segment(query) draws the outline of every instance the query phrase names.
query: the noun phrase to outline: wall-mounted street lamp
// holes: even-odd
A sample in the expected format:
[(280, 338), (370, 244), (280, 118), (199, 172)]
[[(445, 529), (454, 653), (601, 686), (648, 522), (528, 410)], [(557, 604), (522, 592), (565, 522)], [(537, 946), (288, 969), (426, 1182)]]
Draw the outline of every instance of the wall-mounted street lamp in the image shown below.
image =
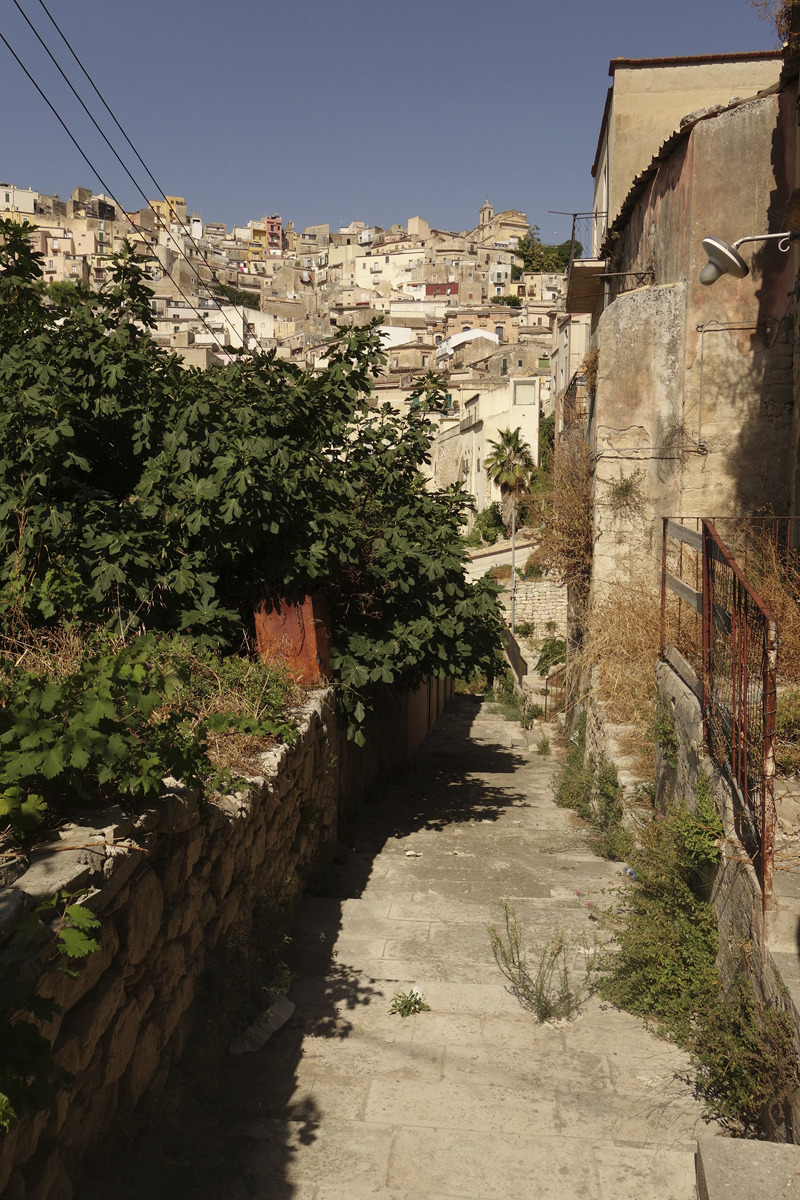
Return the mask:
[(713, 235), (703, 239), (702, 246), (709, 260), (700, 273), (699, 277), (702, 284), (709, 286), (716, 282), (723, 274), (729, 274), (735, 278), (743, 278), (749, 274), (749, 267), (737, 250), (741, 245), (748, 242), (759, 242), (767, 240), (778, 240), (778, 249), (787, 253), (791, 243), (800, 240), (800, 231), (791, 231), (764, 235), (744, 236), (731, 245)]

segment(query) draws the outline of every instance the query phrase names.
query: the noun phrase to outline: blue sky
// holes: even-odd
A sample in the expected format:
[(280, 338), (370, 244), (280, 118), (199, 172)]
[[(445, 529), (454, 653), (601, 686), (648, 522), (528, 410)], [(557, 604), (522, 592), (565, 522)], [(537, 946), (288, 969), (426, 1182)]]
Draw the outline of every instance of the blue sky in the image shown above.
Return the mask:
[[(297, 225), (360, 219), (386, 227), (418, 213), (442, 228), (470, 228), (487, 193), (497, 209), (522, 208), (547, 240), (569, 236), (569, 220), (548, 215), (548, 209), (581, 210), (591, 205), (591, 171), (612, 57), (652, 57), (775, 48), (775, 34), (745, 0), (574, 0), (571, 4), (540, 0), (245, 0), (147, 0), (99, 5), (93, 0), (44, 0), (155, 176), (166, 192), (185, 196), (190, 209), (229, 225), (276, 211)], [(1, 42), (6, 117), (0, 149), (0, 178), (67, 198), (74, 186), (101, 187)], [(59, 111), (121, 203), (135, 209), (143, 202), (63, 83), (10, 0), (0, 0), (0, 29)], [(122, 154), (123, 144), (36, 0), (19, 0)], [(154, 193), (126, 146), (123, 155), (150, 196)]]

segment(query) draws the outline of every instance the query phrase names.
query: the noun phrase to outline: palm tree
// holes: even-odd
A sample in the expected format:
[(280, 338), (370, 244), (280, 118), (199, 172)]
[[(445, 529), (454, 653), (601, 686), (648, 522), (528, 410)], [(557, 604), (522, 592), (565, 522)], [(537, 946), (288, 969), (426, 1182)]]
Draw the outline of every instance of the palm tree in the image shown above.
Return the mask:
[(527, 489), (535, 463), (530, 447), (522, 438), (520, 428), (514, 429), (499, 430), (499, 439), (488, 443), (494, 448), (485, 460), (485, 467), (490, 479), (500, 487), (504, 520), (510, 507), (512, 539), (511, 614), (511, 632), (515, 633), (515, 601), (516, 581), (515, 558), (516, 509), (519, 496)]

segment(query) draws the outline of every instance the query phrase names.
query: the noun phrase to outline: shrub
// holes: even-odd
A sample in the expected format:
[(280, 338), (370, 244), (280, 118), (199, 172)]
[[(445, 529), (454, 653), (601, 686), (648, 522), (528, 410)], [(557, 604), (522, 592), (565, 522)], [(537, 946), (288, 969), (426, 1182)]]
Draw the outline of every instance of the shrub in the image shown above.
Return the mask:
[(551, 1020), (574, 1019), (585, 999), (593, 989), (593, 973), (597, 957), (584, 940), (570, 942), (563, 931), (557, 929), (546, 942), (534, 973), (530, 970), (521, 943), (521, 932), (514, 909), (506, 899), (501, 904), (504, 920), (504, 931), (499, 931), (494, 924), (487, 926), (496, 963), (510, 985), (508, 989), (526, 1010), (532, 1012), (539, 1023)]
[(549, 636), (543, 640), (536, 666), (537, 672), (541, 675), (547, 675), (556, 664), (566, 662), (566, 643), (565, 639)]
[(502, 519), (499, 502), (495, 501), (477, 514), (473, 526), (473, 531), (477, 530), (483, 542), (488, 545), (494, 545), (499, 538), (506, 538), (506, 529)]
[(557, 805), (574, 811), (591, 825), (591, 844), (596, 853), (614, 862), (625, 859), (631, 847), (631, 837), (623, 825), (624, 805), (616, 767), (602, 759), (595, 770), (586, 757), (586, 715), (582, 714), (576, 735), (572, 738), (565, 763), (554, 779), (554, 792)]
[(737, 1132), (756, 1131), (763, 1109), (780, 1105), (795, 1091), (800, 1080), (791, 1023), (786, 1013), (756, 996), (745, 972), (740, 970), (726, 993), (716, 970), (718, 939), (714, 909), (697, 895), (703, 870), (719, 861), (721, 825), (702, 775), (696, 789), (696, 812), (682, 806), (655, 818), (640, 831), (640, 844), (629, 852), (635, 875), (624, 884), (621, 901), (606, 919), (615, 936), (615, 949), (604, 958), (599, 992), (605, 999), (652, 1022), (659, 1032), (690, 1052), (697, 1068), (696, 1089), (710, 1116), (723, 1120)]

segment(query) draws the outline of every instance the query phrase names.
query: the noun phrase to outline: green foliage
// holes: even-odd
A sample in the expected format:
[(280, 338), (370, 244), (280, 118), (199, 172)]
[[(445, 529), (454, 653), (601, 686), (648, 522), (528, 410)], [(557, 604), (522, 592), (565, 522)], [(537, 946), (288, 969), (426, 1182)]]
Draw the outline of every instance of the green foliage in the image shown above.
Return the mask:
[[(546, 245), (541, 242), (539, 229), (535, 225), (530, 227), (528, 234), (519, 239), (515, 254), (522, 256), (524, 260), (523, 272), (563, 273), (567, 269), (570, 259), (571, 239), (558, 245)], [(575, 242), (575, 257), (581, 257), (583, 250), (582, 244)]]
[(425, 1001), (424, 996), (416, 987), (412, 987), (408, 993), (397, 993), (393, 998), (389, 1011), (390, 1015), (399, 1015), (402, 1019), (425, 1011), (430, 1011), (430, 1007)]
[(540, 756), (549, 756), (551, 747), (550, 746), (549, 738), (543, 736), (539, 741), (536, 748), (537, 752)]
[[(62, 1010), (57, 1003), (36, 993), (43, 974), (59, 971), (75, 976), (67, 962), (84, 958), (99, 947), (90, 934), (100, 923), (91, 911), (74, 902), (75, 897), (58, 892), (49, 901), (35, 909), (19, 925), (11, 941), (0, 953), (0, 1123), (0, 1131), (8, 1132), (25, 1114), (47, 1109), (57, 1088), (69, 1087), (70, 1076), (51, 1062), (49, 1042), (37, 1025), (47, 1023)], [(54, 918), (49, 925), (43, 923), (43, 917)]]
[(556, 803), (559, 807), (571, 809), (584, 819), (590, 819), (592, 814), (591, 797), (594, 780), (594, 774), (590, 765), (586, 760), (586, 717), (585, 713), (580, 716), (577, 730), (571, 739), (568, 752), (564, 764), (554, 779), (554, 791)]
[(614, 514), (632, 519), (642, 514), (645, 506), (644, 475), (642, 469), (637, 469), (628, 475), (621, 474), (620, 479), (608, 481), (609, 497), (608, 502)]
[(530, 970), (522, 944), (522, 933), (513, 906), (506, 900), (501, 900), (505, 928), (499, 932), (494, 924), (487, 926), (496, 963), (510, 985), (508, 989), (526, 1010), (532, 1012), (539, 1023), (552, 1020), (573, 1020), (585, 999), (593, 989), (593, 975), (597, 957), (584, 940), (570, 943), (563, 932), (558, 928), (543, 946), (535, 972)]
[(596, 853), (612, 861), (623, 861), (627, 856), (631, 848), (632, 842), (631, 836), (623, 824), (624, 806), (616, 766), (603, 760), (599, 764), (594, 774), (591, 805), (592, 811), (591, 821), (593, 828), (592, 846)]
[(523, 307), (523, 299), (518, 295), (512, 294), (496, 296), (491, 297), (491, 304), (500, 305), (517, 308)]
[(528, 557), (523, 568), (517, 570), (520, 577), (525, 580), (536, 580), (542, 578), (544, 574), (543, 568), (537, 563), (533, 554)]
[(516, 633), (517, 635), (525, 638), (530, 637), (534, 634), (535, 628), (534, 622), (530, 621), (516, 622)]
[(632, 843), (630, 835), (623, 825), (624, 805), (616, 767), (602, 759), (595, 769), (586, 757), (586, 716), (582, 713), (576, 734), (572, 738), (566, 760), (553, 781), (557, 806), (574, 810), (580, 817), (590, 823), (592, 831), (592, 848), (600, 855), (613, 861), (621, 861), (628, 856)]
[(535, 468), (529, 445), (522, 438), (520, 429), (512, 429), (499, 430), (499, 437), (496, 441), (489, 439), (489, 445), (493, 447), (484, 464), (490, 479), (499, 486), (504, 496), (518, 497), (526, 490), (532, 472)]
[(707, 776), (701, 772), (695, 787), (695, 807), (694, 811), (685, 806), (679, 806), (674, 813), (674, 832), (679, 851), (684, 861), (699, 873), (718, 864), (721, 857), (720, 841), (724, 836), (724, 825), (717, 812), (711, 793)]
[(435, 431), (426, 414), (446, 403), (441, 379), (424, 376), (408, 415), (368, 408), (367, 397), (383, 359), (377, 326), (344, 330), (331, 342), (325, 366), (311, 373), (270, 353), (246, 355), (227, 366), (189, 372), (151, 340), (151, 293), (130, 245), (113, 260), (111, 281), (99, 296), (86, 294), (56, 309), (42, 298), (40, 261), (20, 227), (0, 221), (0, 610), (35, 627), (67, 621), (114, 630), (122, 642), (144, 629), (169, 635), (186, 631), (205, 644), (236, 652), (251, 630), (254, 606), (273, 595), (301, 595), (325, 587), (333, 619), (333, 668), (349, 736), (361, 742), (364, 717), (387, 688), (413, 689), (427, 676), (490, 674), (501, 628), (493, 585), (464, 580), (465, 552), (459, 533), (470, 501), (459, 487), (429, 492), (423, 473)]
[(539, 656), (536, 666), (537, 672), (541, 675), (547, 675), (556, 664), (566, 662), (566, 639), (555, 637), (551, 635), (543, 639)]
[(786, 691), (778, 696), (776, 716), (776, 758), (779, 769), (785, 774), (796, 774), (800, 769), (800, 689), (794, 688)]
[[(221, 783), (223, 778), (208, 759), (208, 735), (228, 731), (294, 741), (295, 725), (280, 716), (287, 693), (279, 676), (237, 659), (223, 662), (200, 649), (192, 653), (191, 638), (162, 639), (147, 633), (126, 646), (111, 646), (108, 639), (97, 638), (74, 669), (65, 674), (28, 673), (11, 659), (0, 663), (0, 824), (10, 824), (21, 839), (32, 834), (48, 808), (59, 812), (120, 799), (136, 805), (155, 798), (163, 789), (163, 775), (170, 774), (186, 782)], [(229, 694), (236, 692), (236, 713), (206, 702), (215, 688), (218, 697), (224, 680)]]
[(716, 970), (718, 939), (714, 909), (697, 895), (701, 868), (713, 864), (720, 854), (714, 842), (720, 826), (701, 783), (697, 793), (698, 813), (693, 815), (681, 808), (655, 818), (641, 830), (639, 845), (629, 851), (635, 874), (624, 887), (620, 904), (608, 917), (617, 945), (604, 961), (600, 994), (607, 1000), (654, 1023), (660, 1033), (690, 1052), (698, 1068), (697, 1089), (711, 1116), (723, 1119), (741, 1133), (756, 1129), (762, 1108), (780, 1104), (799, 1086), (798, 1069), (790, 1021), (783, 1011), (755, 996), (746, 973), (739, 973), (726, 994)]
[(231, 286), (214, 282), (214, 291), (218, 292), (222, 298), (232, 305), (260, 311), (261, 307), (260, 300), (260, 291), (252, 291), (237, 289)]
[(484, 544), (492, 545), (496, 543), (499, 538), (505, 538), (506, 532), (501, 513), (499, 503), (495, 501), (479, 512), (476, 516), (473, 527), (479, 534)]
[(675, 770), (678, 765), (678, 752), (679, 746), (676, 726), (674, 716), (668, 707), (662, 704), (660, 699), (656, 705), (653, 721), (653, 739), (659, 746), (670, 769)]

